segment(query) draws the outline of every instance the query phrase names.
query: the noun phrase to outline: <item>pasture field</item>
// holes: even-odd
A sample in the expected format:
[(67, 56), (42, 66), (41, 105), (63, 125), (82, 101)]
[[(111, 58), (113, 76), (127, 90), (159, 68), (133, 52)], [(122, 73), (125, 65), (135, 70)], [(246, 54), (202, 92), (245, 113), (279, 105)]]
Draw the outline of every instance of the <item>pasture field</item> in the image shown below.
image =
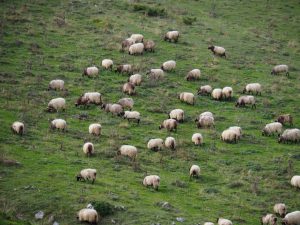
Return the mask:
[[(300, 192), (289, 185), (292, 175), (300, 174), (300, 144), (278, 144), (276, 136), (267, 137), (261, 135), (262, 128), (281, 114), (290, 113), (294, 118), (294, 127), (300, 128), (300, 5), (298, 0), (247, 1), (243, 0), (177, 0), (148, 1), (120, 0), (67, 0), (63, 1), (31, 0), (1, 0), (0, 5), (0, 145), (0, 224), (49, 224), (49, 217), (53, 216), (59, 224), (80, 224), (76, 219), (76, 213), (92, 201), (109, 203), (118, 208), (114, 213), (104, 217), (99, 224), (172, 224), (197, 224), (223, 217), (230, 219), (236, 224), (259, 225), (261, 215), (272, 211), (275, 203), (284, 202), (290, 211), (300, 210)], [(136, 90), (134, 110), (140, 111), (142, 117), (140, 125), (106, 113), (97, 106), (91, 106), (87, 109), (74, 107), (75, 100), (84, 92), (97, 91), (102, 94), (105, 102), (115, 102), (126, 95), (120, 90), (128, 77), (112, 71), (105, 71), (101, 68), (99, 78), (81, 77), (84, 68), (93, 65), (101, 67), (101, 61), (106, 58), (114, 59), (114, 69), (118, 64), (129, 63), (134, 65), (135, 71), (143, 75), (144, 81)], [(230, 101), (214, 101), (208, 96), (198, 96), (194, 106), (181, 103), (177, 97), (181, 91), (197, 93), (198, 86), (209, 84), (214, 88), (233, 87), (234, 99)], [(120, 51), (120, 42), (134, 33), (142, 33), (144, 37), (155, 41), (157, 51), (139, 56), (132, 56)], [(259, 82), (263, 87), (262, 95), (257, 97), (257, 109), (234, 107), (236, 99), (240, 96), (245, 84)], [(179, 124), (178, 131), (169, 133), (158, 128), (171, 109), (182, 108), (186, 115), (185, 123)], [(149, 138), (165, 138), (170, 135), (176, 138), (179, 147), (173, 152), (166, 149), (154, 153), (146, 148)], [(166, 73), (166, 78), (158, 82), (147, 79), (146, 72), (152, 68), (158, 68), (166, 60), (174, 60), (178, 63), (175, 71)], [(219, 139), (222, 131), (233, 125), (241, 126), (244, 134), (238, 144), (226, 144)], [(215, 113), (215, 129), (197, 129), (193, 119), (205, 110)], [(116, 157), (116, 151), (121, 144), (135, 145), (139, 150), (137, 161), (133, 163), (129, 159)], [(65, 112), (53, 113), (45, 112), (48, 102), (54, 97), (65, 97), (68, 106)], [(95, 184), (88, 182), (76, 182), (75, 175), (83, 168), (95, 168), (98, 172)], [(142, 186), (142, 180), (146, 174), (158, 174), (162, 180), (158, 191)], [(68, 124), (68, 132), (49, 131), (49, 119), (64, 118)], [(49, 81), (59, 78), (64, 80), (68, 91), (47, 91)], [(25, 122), (26, 131), (24, 136), (12, 135), (10, 125), (16, 120)], [(96, 156), (88, 158), (81, 151), (85, 139), (95, 143)], [(164, 32), (177, 29), (181, 33), (178, 44), (163, 41)], [(214, 57), (207, 47), (212, 44), (226, 47), (227, 58)], [(88, 125), (95, 122), (101, 123), (103, 134), (99, 139), (88, 134)], [(290, 76), (270, 74), (273, 66), (279, 64), (289, 64)], [(199, 81), (189, 82), (184, 79), (187, 72), (195, 68), (201, 69), (202, 76)], [(201, 165), (201, 178), (189, 180), (189, 167), (194, 164)], [(191, 135), (198, 131), (204, 136), (204, 145), (200, 147), (192, 145)], [(18, 160), (21, 166), (9, 166), (3, 163), (4, 159)], [(35, 220), (34, 215), (39, 209), (45, 212), (44, 220)], [(160, 202), (167, 202), (172, 206), (166, 209), (160, 206)], [(176, 221), (177, 216), (186, 220), (182, 223)], [(80, 120), (79, 115), (87, 115), (87, 119)]]

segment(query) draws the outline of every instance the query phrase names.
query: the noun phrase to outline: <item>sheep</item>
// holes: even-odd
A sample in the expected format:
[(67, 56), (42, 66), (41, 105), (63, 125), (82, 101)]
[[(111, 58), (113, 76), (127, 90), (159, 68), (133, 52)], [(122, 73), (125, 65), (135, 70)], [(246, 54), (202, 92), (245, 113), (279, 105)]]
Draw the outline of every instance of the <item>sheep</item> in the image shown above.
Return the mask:
[(110, 59), (106, 59), (102, 60), (102, 66), (103, 68), (112, 70), (113, 66), (113, 61)]
[(262, 135), (264, 136), (265, 135), (269, 136), (275, 133), (279, 134), (282, 133), (282, 127), (283, 127), (281, 123), (277, 122), (272, 122), (274, 123), (270, 123), (265, 126), (262, 131)]
[(177, 31), (169, 31), (165, 34), (164, 39), (165, 41), (169, 41), (170, 42), (174, 41), (176, 43), (178, 42), (179, 36), (179, 32)]
[(291, 180), (291, 185), (297, 188), (300, 188), (300, 175), (296, 175), (292, 177)]
[(280, 216), (280, 217), (284, 217), (285, 216), (287, 212), (287, 208), (285, 204), (283, 203), (279, 203), (275, 204), (273, 208), (274, 212)]
[(54, 98), (56, 99), (52, 99), (48, 104), (47, 111), (50, 112), (56, 111), (57, 113), (60, 110), (65, 111), (66, 106), (66, 102), (64, 98)]
[(155, 48), (155, 44), (154, 41), (150, 40), (145, 41), (143, 42), (145, 51), (147, 51), (154, 52)]
[(139, 125), (140, 121), (140, 113), (137, 111), (125, 111), (123, 118), (129, 120), (127, 121), (132, 120), (136, 120)]
[(214, 223), (210, 222), (206, 222), (202, 225), (214, 225)]
[(218, 88), (217, 88), (213, 89), (213, 90), (211, 94), (212, 98), (216, 100), (221, 100), (222, 96), (222, 89)]
[(227, 219), (221, 218), (219, 218), (217, 219), (218, 225), (233, 225), (232, 221), (231, 221)]
[(137, 86), (141, 85), (142, 80), (142, 76), (139, 74), (135, 74), (133, 75), (132, 75), (128, 78), (128, 82), (132, 83), (133, 85)]
[(78, 98), (75, 104), (76, 108), (77, 107), (81, 105), (85, 105), (85, 106), (89, 104), (101, 105), (102, 103), (102, 97), (100, 93), (98, 92), (87, 92), (85, 93)]
[(230, 129), (226, 129), (228, 130), (224, 130), (221, 135), (221, 140), (228, 143), (233, 143), (233, 142), (237, 143), (238, 138), (239, 140), (239, 135), (236, 130)]
[(124, 40), (123, 40), (121, 44), (122, 46), (122, 51), (124, 51), (130, 47), (131, 45), (135, 43), (135, 40), (132, 38), (128, 38)]
[(237, 134), (237, 139), (239, 140), (240, 139), (242, 135), (242, 131), (241, 127), (237, 126), (233, 126), (228, 128), (230, 130), (234, 130)]
[(276, 122), (278, 122), (282, 124), (283, 125), (287, 123), (289, 123), (290, 126), (294, 125), (293, 124), (293, 117), (289, 114), (282, 114), (284, 115), (280, 115), (275, 121)]
[(89, 169), (84, 169), (80, 171), (80, 173), (76, 176), (77, 180), (78, 181), (82, 180), (86, 181), (87, 180), (92, 180), (92, 184), (94, 184), (94, 181), (95, 183), (97, 173), (96, 169), (92, 169), (88, 168)]
[(121, 155), (130, 157), (134, 162), (137, 156), (137, 148), (135, 146), (129, 145), (122, 145), (117, 152), (117, 155)]
[(18, 134), (22, 136), (24, 133), (24, 123), (17, 121), (16, 121), (11, 125), (11, 129), (14, 134)]
[(136, 94), (135, 89), (135, 85), (129, 82), (128, 82), (124, 84), (122, 88), (123, 93), (130, 95), (132, 95)]
[(154, 80), (163, 79), (164, 77), (164, 71), (161, 69), (152, 69), (146, 73), (151, 79), (156, 79)]
[(65, 90), (64, 85), (64, 81), (59, 79), (54, 80), (50, 81), (48, 88), (48, 90)]
[(257, 83), (249, 83), (251, 84), (247, 84), (245, 88), (243, 89), (243, 93), (249, 93), (259, 95), (257, 94), (261, 95), (261, 93), (262, 89), (261, 84)]
[(162, 139), (158, 138), (154, 139), (150, 139), (147, 144), (147, 148), (151, 150), (157, 151), (162, 149), (164, 143)]
[(89, 127), (89, 133), (95, 136), (100, 136), (101, 134), (101, 130), (102, 128), (100, 124), (96, 123), (92, 124), (90, 124)]
[(167, 119), (165, 120), (164, 120), (162, 124), (159, 126), (159, 130), (160, 129), (166, 128), (169, 132), (171, 131), (175, 131), (175, 132), (177, 131), (177, 127), (178, 123), (175, 119)]
[(192, 165), (190, 168), (189, 172), (190, 176), (190, 180), (192, 177), (197, 177), (197, 179), (200, 175), (200, 167), (197, 165)]
[(199, 133), (194, 133), (192, 136), (192, 142), (196, 145), (202, 145), (203, 143), (203, 138), (201, 134)]
[(142, 43), (144, 39), (144, 36), (141, 34), (133, 34), (129, 37), (135, 41), (135, 43)]
[(134, 102), (132, 98), (123, 98), (121, 99), (117, 102), (117, 103), (123, 107), (124, 109), (126, 108), (130, 110), (131, 111), (134, 105)]
[(198, 90), (197, 94), (200, 95), (210, 95), (212, 92), (212, 87), (209, 85), (203, 85), (205, 86), (200, 86), (202, 87), (198, 88)]
[(256, 108), (256, 102), (254, 96), (249, 95), (247, 96), (243, 96), (239, 97), (235, 105), (237, 107), (243, 107), (247, 104), (250, 104), (251, 106), (251, 108)]
[(186, 76), (186, 80), (188, 81), (192, 81), (199, 80), (201, 76), (201, 71), (198, 69), (194, 69), (190, 71), (189, 71), (187, 75)]
[(284, 218), (282, 221), (282, 225), (300, 225), (300, 211), (293, 211), (295, 212), (288, 213)]
[(50, 127), (53, 131), (53, 129), (57, 129), (60, 130), (65, 131), (67, 127), (67, 124), (65, 120), (61, 119), (55, 119), (51, 121)]
[(132, 74), (133, 69), (132, 66), (133, 65), (128, 64), (125, 64), (117, 66), (116, 71), (116, 72), (124, 74)]
[(274, 67), (273, 68), (271, 72), (271, 75), (278, 75), (280, 73), (286, 73), (286, 76), (289, 76), (289, 69), (287, 65), (277, 65)]
[(199, 115), (198, 118), (196, 118), (195, 122), (199, 121), (200, 118), (206, 116), (213, 117), (214, 119), (213, 113), (212, 113), (208, 111), (206, 112), (204, 112)]
[(176, 67), (176, 62), (174, 60), (170, 60), (165, 62), (164, 62), (161, 67), (162, 70), (165, 71), (173, 71)]
[(84, 107), (88, 106), (89, 102), (88, 98), (83, 96), (85, 95), (83, 94), (76, 100), (75, 105), (75, 107), (79, 107), (81, 105), (85, 106)]
[(122, 106), (123, 105), (117, 104), (104, 104), (100, 107), (103, 109), (107, 112), (109, 112), (116, 116), (123, 116), (124, 114), (124, 110)]
[(208, 128), (215, 127), (214, 122), (214, 118), (211, 116), (200, 116), (200, 117), (197, 123), (197, 128)]
[(129, 47), (128, 54), (130, 55), (134, 55), (143, 54), (144, 50), (144, 44), (142, 43), (138, 43), (134, 44)]
[(183, 102), (185, 102), (189, 104), (194, 105), (195, 103), (195, 97), (193, 93), (186, 92), (182, 92), (181, 94), (180, 92), (179, 99)]
[(81, 222), (87, 222), (93, 224), (97, 224), (99, 220), (99, 217), (97, 211), (94, 209), (84, 208), (79, 211), (77, 215), (77, 219)]
[(86, 76), (90, 77), (97, 76), (99, 72), (99, 69), (95, 66), (91, 66), (93, 67), (88, 67), (84, 69), (82, 76)]
[(230, 87), (224, 87), (222, 90), (222, 98), (226, 100), (227, 99), (231, 99), (233, 95), (233, 89)]
[(84, 154), (87, 154), (85, 155), (90, 156), (94, 154), (95, 153), (94, 149), (94, 145), (90, 142), (86, 142), (83, 146), (83, 150)]
[(169, 114), (169, 119), (174, 119), (179, 122), (183, 122), (184, 120), (184, 111), (181, 109), (176, 109), (172, 110)]
[(166, 148), (171, 148), (169, 149), (175, 150), (176, 148), (176, 142), (175, 138), (171, 137), (168, 137), (166, 138), (164, 143)]
[(147, 187), (148, 186), (154, 186), (152, 187), (156, 190), (158, 190), (160, 183), (160, 177), (156, 175), (149, 175), (145, 177), (143, 181), (143, 185)]
[(278, 140), (279, 144), (280, 143), (284, 142), (282, 143), (290, 142), (295, 143), (300, 142), (300, 130), (296, 128), (293, 129), (286, 129), (280, 136)]
[(218, 46), (209, 46), (208, 49), (209, 49), (214, 53), (212, 54), (217, 55), (223, 57), (223, 55), (226, 59), (226, 54), (225, 50), (226, 52), (225, 48)]
[(261, 224), (264, 225), (276, 225), (277, 221), (277, 217), (275, 215), (271, 214), (266, 214), (266, 215), (261, 217)]

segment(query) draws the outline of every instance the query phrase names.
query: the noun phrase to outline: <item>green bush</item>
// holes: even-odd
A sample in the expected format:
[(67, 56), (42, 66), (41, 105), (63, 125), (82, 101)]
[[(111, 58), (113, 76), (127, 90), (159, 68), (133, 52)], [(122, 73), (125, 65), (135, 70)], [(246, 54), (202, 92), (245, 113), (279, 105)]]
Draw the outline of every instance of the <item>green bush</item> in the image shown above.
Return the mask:
[(148, 16), (152, 17), (165, 16), (166, 14), (166, 12), (164, 8), (154, 7), (149, 6), (142, 4), (134, 4), (133, 7), (133, 11), (139, 12), (143, 12), (144, 13)]
[(97, 202), (99, 201), (92, 201), (91, 203), (94, 208), (101, 216), (105, 216), (112, 215), (114, 212), (114, 206), (111, 204), (107, 202), (101, 201)]
[(192, 17), (186, 16), (187, 17), (183, 17), (183, 23), (187, 25), (192, 25), (195, 21), (196, 23), (197, 18), (196, 17)]

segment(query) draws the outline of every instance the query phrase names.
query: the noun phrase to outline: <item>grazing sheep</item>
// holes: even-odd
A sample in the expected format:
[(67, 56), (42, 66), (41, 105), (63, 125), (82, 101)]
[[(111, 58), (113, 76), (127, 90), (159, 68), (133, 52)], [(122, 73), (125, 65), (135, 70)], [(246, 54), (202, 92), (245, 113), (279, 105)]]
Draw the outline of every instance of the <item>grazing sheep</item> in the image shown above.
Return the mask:
[(106, 59), (102, 60), (102, 66), (103, 68), (112, 70), (113, 66), (113, 61), (110, 59)]
[(291, 185), (297, 188), (300, 188), (300, 175), (296, 175), (292, 177), (291, 181)]
[(210, 222), (206, 222), (202, 225), (214, 225), (214, 223)]
[(279, 203), (275, 204), (273, 208), (274, 212), (280, 216), (280, 217), (284, 217), (285, 216), (287, 212), (287, 208), (285, 204), (283, 203)]
[(179, 32), (177, 31), (169, 31), (165, 34), (164, 39), (165, 41), (169, 41), (170, 42), (174, 41), (176, 43), (178, 42), (179, 36)]
[(214, 118), (211, 116), (200, 116), (199, 120), (196, 122), (198, 122), (197, 124), (197, 128), (208, 128), (215, 127), (214, 122)]
[(221, 140), (228, 143), (237, 143), (238, 138), (239, 140), (239, 134), (235, 131), (237, 130), (231, 129), (226, 129), (228, 130), (224, 130), (221, 135)]
[(131, 45), (135, 43), (135, 40), (131, 38), (126, 38), (128, 39), (123, 40), (121, 44), (122, 46), (122, 51), (124, 51), (128, 49)]
[(154, 41), (150, 40), (145, 41), (142, 43), (144, 43), (144, 47), (145, 51), (147, 51), (154, 52), (155, 48), (155, 44)]
[(130, 157), (134, 162), (137, 156), (137, 148), (135, 146), (129, 145), (122, 145), (119, 149), (117, 153), (117, 155), (121, 155)]
[(187, 75), (186, 76), (186, 80), (188, 81), (192, 81), (199, 80), (201, 76), (201, 71), (198, 69), (194, 69), (190, 71), (189, 71)]
[(102, 103), (101, 109), (105, 109), (103, 110), (107, 113), (111, 112), (110, 111), (110, 109), (112, 105), (111, 103), (104, 103), (103, 105)]
[(11, 125), (11, 129), (14, 134), (16, 134), (23, 135), (24, 133), (24, 123), (17, 121), (16, 121)]
[(101, 130), (102, 128), (100, 124), (96, 123), (92, 124), (90, 124), (89, 127), (89, 133), (95, 136), (100, 136), (101, 134)]
[(154, 139), (151, 139), (148, 141), (147, 148), (151, 150), (157, 151), (162, 149), (164, 143), (162, 139), (158, 138)]
[(233, 94), (233, 89), (230, 87), (224, 87), (222, 90), (222, 98), (226, 100), (229, 99), (231, 99)]
[(181, 109), (176, 109), (172, 110), (169, 114), (169, 119), (174, 119), (179, 122), (183, 122), (184, 120), (184, 111)]
[(216, 100), (221, 100), (222, 96), (222, 89), (218, 88), (215, 89), (214, 88), (211, 94), (212, 98)]
[(218, 221), (218, 225), (233, 225), (232, 221), (231, 221), (227, 219), (222, 218), (218, 218), (217, 223)]
[(280, 136), (278, 140), (279, 143), (286, 143), (290, 142), (295, 143), (300, 142), (300, 130), (296, 128), (292, 129), (286, 129)]
[(289, 69), (287, 65), (275, 65), (277, 66), (273, 67), (271, 74), (272, 75), (278, 75), (280, 73), (286, 73), (286, 76), (289, 76)]
[(281, 123), (277, 122), (272, 122), (274, 123), (270, 123), (265, 126), (262, 131), (262, 135), (264, 136), (265, 135), (269, 136), (274, 134), (275, 133), (279, 134), (282, 133), (282, 127), (283, 127)]
[(84, 69), (82, 76), (86, 76), (90, 77), (97, 76), (99, 72), (99, 69), (95, 66), (91, 66), (93, 67), (88, 67)]
[(64, 81), (62, 80), (57, 79), (55, 80), (50, 81), (48, 88), (48, 90), (65, 90), (64, 87)]
[(117, 66), (116, 71), (116, 72), (124, 74), (132, 74), (133, 69), (132, 66), (133, 65), (128, 64), (125, 64)]
[(124, 84), (122, 88), (123, 93), (130, 95), (132, 95), (136, 94), (135, 89), (135, 85), (129, 82), (128, 82)]
[(235, 106), (238, 107), (245, 107), (246, 104), (250, 104), (251, 106), (251, 108), (256, 108), (256, 102), (254, 96), (249, 95), (247, 96), (243, 96), (239, 97), (239, 98), (236, 103)]
[(102, 97), (100, 93), (98, 92), (88, 92), (84, 93), (83, 97), (87, 99), (89, 104), (101, 105), (102, 103)]
[(165, 147), (167, 148), (171, 148), (169, 149), (175, 150), (176, 148), (176, 142), (175, 138), (171, 137), (167, 137), (165, 140)]
[(192, 165), (190, 168), (189, 172), (190, 176), (190, 180), (192, 177), (197, 177), (197, 179), (200, 175), (200, 167), (197, 165)]
[(300, 211), (293, 211), (295, 212), (288, 213), (284, 218), (282, 221), (282, 225), (300, 225)]
[(87, 222), (93, 224), (97, 224), (99, 220), (99, 217), (97, 211), (94, 209), (84, 208), (86, 209), (82, 209), (78, 212), (77, 217), (77, 219), (81, 222)]
[(160, 129), (166, 128), (169, 132), (171, 131), (175, 131), (175, 132), (177, 131), (177, 127), (178, 123), (175, 119), (167, 119), (165, 120), (164, 120), (162, 124), (159, 126), (159, 130)]
[(135, 75), (131, 75), (128, 79), (128, 82), (132, 83), (133, 85), (138, 86), (141, 84), (142, 80), (142, 76), (139, 74), (133, 74)]
[(261, 217), (261, 224), (264, 225), (276, 225), (277, 221), (277, 217), (275, 215), (271, 214), (266, 214), (265, 216)]
[(251, 84), (247, 84), (243, 91), (243, 93), (249, 93), (259, 95), (257, 94), (261, 95), (262, 88), (260, 84), (258, 83), (249, 83)]
[(142, 43), (138, 43), (134, 44), (130, 46), (128, 51), (129, 55), (134, 55), (143, 54), (144, 50), (144, 44)]
[(203, 85), (205, 86), (201, 86), (198, 90), (198, 93), (196, 94), (201, 95), (210, 95), (212, 92), (212, 87), (209, 85)]
[(164, 71), (161, 69), (152, 69), (146, 73), (151, 79), (156, 79), (154, 80), (163, 79), (164, 77)]
[(135, 41), (135, 43), (142, 43), (144, 39), (144, 36), (141, 34), (133, 34), (129, 37)]
[(86, 142), (83, 146), (83, 150), (84, 154), (87, 154), (85, 155), (90, 156), (94, 154), (95, 153), (94, 149), (94, 145), (90, 142)]
[(109, 112), (116, 116), (122, 116), (124, 115), (124, 111), (123, 107), (119, 104), (104, 104), (100, 107), (106, 111), (104, 112)]
[(196, 118), (195, 122), (199, 121), (200, 118), (206, 116), (213, 117), (214, 119), (213, 113), (212, 113), (208, 111), (206, 112), (201, 113), (197, 119)]
[(199, 133), (194, 133), (192, 136), (192, 142), (196, 145), (202, 145), (203, 143), (203, 138), (201, 134)]
[(208, 49), (209, 49), (214, 53), (212, 54), (217, 55), (223, 57), (223, 55), (226, 59), (226, 55), (225, 48), (217, 46), (209, 46)]
[(241, 127), (237, 126), (233, 126), (228, 128), (230, 130), (234, 130), (237, 134), (237, 139), (239, 140), (240, 139), (242, 135), (242, 131)]
[(81, 170), (79, 174), (76, 176), (77, 180), (77, 181), (84, 180), (84, 181), (88, 180), (92, 180), (92, 184), (94, 184), (96, 177), (97, 173), (96, 169), (84, 169), (82, 170)]
[(76, 107), (80, 107), (78, 106), (83, 105), (84, 107), (88, 106), (89, 102), (88, 98), (83, 96), (85, 95), (83, 94), (76, 100), (75, 105)]
[(137, 121), (138, 125), (140, 122), (140, 113), (137, 111), (125, 111), (123, 118), (129, 120), (127, 121), (132, 120), (133, 120)]
[(160, 177), (156, 175), (148, 175), (150, 176), (146, 176), (143, 181), (143, 185), (147, 187), (148, 186), (154, 186), (152, 187), (156, 190), (158, 190), (160, 183)]
[(294, 125), (293, 124), (293, 117), (289, 114), (282, 114), (284, 115), (280, 115), (275, 122), (278, 122), (284, 125), (284, 124), (289, 123), (290, 126)]
[(171, 71), (175, 69), (176, 67), (176, 62), (174, 60), (171, 60), (164, 62), (161, 67), (162, 70), (165, 71)]
[(66, 107), (66, 102), (64, 98), (54, 98), (56, 99), (52, 99), (48, 104), (47, 111), (50, 112), (56, 111), (57, 113), (60, 110), (64, 111)]
[(130, 110), (131, 111), (134, 105), (134, 102), (132, 98), (123, 98), (121, 99), (117, 102), (117, 103), (123, 107), (124, 109), (126, 108)]
[(182, 92), (181, 94), (180, 92), (179, 98), (180, 100), (189, 104), (194, 105), (195, 103), (195, 97), (193, 93), (186, 92)]
[(53, 131), (53, 129), (57, 129), (60, 130), (65, 131), (67, 127), (67, 124), (65, 120), (61, 119), (55, 119), (51, 121), (50, 127)]

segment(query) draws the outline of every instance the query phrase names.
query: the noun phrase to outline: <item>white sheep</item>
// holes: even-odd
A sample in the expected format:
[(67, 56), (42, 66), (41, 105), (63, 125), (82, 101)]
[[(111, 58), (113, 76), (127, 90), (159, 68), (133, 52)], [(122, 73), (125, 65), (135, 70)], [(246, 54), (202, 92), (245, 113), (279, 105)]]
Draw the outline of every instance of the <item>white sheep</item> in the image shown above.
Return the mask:
[(197, 128), (208, 128), (215, 127), (214, 120), (215, 119), (211, 116), (200, 116), (198, 121), (197, 124)]
[(25, 129), (24, 123), (17, 121), (15, 121), (11, 126), (11, 128), (12, 132), (16, 134), (23, 135), (24, 133), (24, 127)]
[(222, 89), (218, 88), (217, 88), (213, 89), (213, 90), (211, 94), (212, 98), (216, 100), (221, 100), (222, 96)]
[(230, 129), (226, 129), (228, 130), (224, 130), (221, 135), (221, 140), (228, 143), (233, 143), (233, 142), (237, 143), (238, 138), (239, 140), (239, 134), (235, 131), (237, 130)]
[(129, 95), (133, 95), (136, 94), (135, 89), (135, 85), (129, 82), (128, 82), (124, 84), (122, 88), (123, 93), (125, 93)]
[(85, 68), (83, 73), (82, 76), (86, 76), (90, 77), (97, 76), (99, 72), (99, 69), (95, 66), (91, 66), (93, 67), (89, 67)]
[(129, 48), (128, 52), (130, 55), (134, 55), (143, 54), (144, 50), (144, 44), (142, 43), (138, 43), (131, 45)]
[(198, 90), (197, 94), (200, 95), (210, 95), (212, 92), (212, 87), (209, 85), (203, 85), (205, 86), (200, 86), (202, 87), (198, 88)]
[(93, 143), (89, 142), (85, 142), (87, 143), (84, 143), (83, 148), (84, 155), (85, 154), (88, 156), (90, 156), (94, 154), (95, 152)]
[(128, 64), (125, 64), (117, 66), (116, 71), (116, 72), (124, 74), (132, 74), (133, 69), (132, 65)]
[(133, 74), (135, 75), (131, 75), (128, 79), (128, 83), (129, 82), (135, 85), (136, 86), (137, 86), (141, 85), (142, 79), (142, 75), (138, 74)]
[(150, 40), (145, 41), (143, 42), (144, 44), (145, 51), (147, 51), (154, 52), (155, 48), (155, 44), (154, 41)]
[(169, 113), (169, 117), (170, 119), (174, 119), (178, 121), (179, 122), (183, 122), (184, 120), (184, 111), (181, 109), (175, 109), (173, 110)]
[(100, 136), (101, 134), (101, 130), (102, 128), (100, 124), (96, 123), (92, 124), (90, 124), (89, 127), (89, 133), (96, 136)]
[(64, 131), (67, 129), (67, 124), (65, 120), (61, 119), (55, 119), (51, 121), (50, 128), (52, 129), (56, 129)]
[(102, 66), (103, 68), (112, 70), (113, 66), (113, 60), (109, 59), (106, 59), (102, 60)]
[(284, 218), (282, 221), (282, 225), (300, 225), (300, 211), (293, 211), (295, 212), (288, 213)]
[(206, 222), (202, 225), (214, 225), (214, 223), (210, 222)]
[(273, 208), (274, 212), (280, 216), (280, 217), (284, 217), (285, 216), (287, 212), (287, 208), (285, 204), (283, 203), (279, 203), (275, 204)]
[(179, 98), (180, 100), (189, 104), (194, 105), (195, 103), (195, 97), (193, 93), (187, 92), (182, 92), (181, 94), (180, 92)]
[(171, 60), (164, 62), (161, 67), (162, 70), (165, 71), (171, 71), (175, 69), (176, 67), (176, 62), (174, 60)]
[(247, 84), (243, 91), (243, 93), (249, 93), (259, 95), (257, 94), (261, 95), (262, 89), (262, 88), (261, 84), (257, 83), (249, 83), (251, 84)]
[(168, 148), (172, 149), (173, 150), (177, 149), (176, 148), (176, 142), (175, 138), (171, 137), (168, 137), (166, 138), (164, 144), (165, 142), (165, 147)]
[(199, 133), (194, 133), (192, 136), (192, 142), (196, 145), (202, 145), (203, 143), (203, 136)]
[(165, 34), (164, 39), (165, 41), (169, 41), (170, 42), (174, 41), (175, 43), (178, 42), (179, 36), (179, 32), (177, 31), (169, 31)]
[(290, 126), (294, 125), (293, 124), (293, 117), (289, 114), (283, 114), (281, 115), (277, 118), (275, 122), (279, 122), (284, 125), (284, 124), (289, 123)]
[(222, 218), (218, 218), (217, 223), (218, 221), (218, 225), (233, 225), (232, 221), (231, 221), (227, 219)]
[(87, 222), (93, 224), (97, 224), (99, 220), (99, 217), (97, 211), (93, 209), (85, 208), (79, 211), (77, 215), (77, 219), (81, 222)]
[(237, 139), (240, 139), (242, 135), (242, 128), (238, 126), (234, 126), (227, 128), (230, 130), (234, 130), (237, 134)]
[(291, 180), (291, 185), (297, 188), (300, 188), (300, 175), (296, 175), (292, 177)]
[(178, 123), (175, 119), (166, 119), (166, 121), (165, 119), (159, 127), (159, 129), (161, 129), (165, 128), (169, 131), (175, 131), (175, 132), (177, 131), (177, 127)]
[(135, 43), (139, 43), (143, 42), (144, 36), (141, 34), (133, 34), (129, 37), (135, 41)]
[(190, 168), (189, 172), (190, 176), (190, 180), (192, 177), (199, 177), (200, 175), (200, 167), (197, 165), (192, 165)]
[(261, 218), (261, 224), (264, 225), (276, 225), (277, 221), (277, 217), (275, 215), (271, 214), (267, 214)]
[(161, 69), (152, 69), (145, 74), (149, 75), (150, 78), (155, 80), (159, 80), (164, 78), (164, 71)]
[(124, 51), (130, 47), (131, 45), (135, 43), (135, 40), (132, 38), (128, 38), (122, 41), (122, 51)]
[(119, 104), (124, 108), (126, 108), (130, 110), (133, 108), (134, 104), (134, 100), (131, 98), (124, 98), (120, 99), (117, 103)]
[(140, 113), (137, 111), (125, 111), (124, 114), (123, 118), (129, 120), (127, 121), (131, 120), (135, 120), (139, 125), (140, 121)]
[(151, 150), (157, 151), (162, 149), (164, 144), (163, 140), (159, 138), (154, 138), (156, 139), (151, 139), (148, 141), (147, 148)]
[(286, 129), (280, 136), (278, 140), (279, 143), (283, 142), (284, 143), (290, 142), (295, 143), (300, 142), (300, 130), (296, 128), (292, 129)]
[(212, 54), (220, 56), (223, 57), (223, 55), (226, 59), (226, 52), (225, 48), (218, 46), (209, 46), (208, 49), (209, 49), (214, 53)]
[(84, 92), (83, 98), (86, 98), (89, 104), (101, 105), (102, 103), (102, 97), (100, 93), (98, 92), (86, 92), (85, 94)]
[(121, 155), (130, 157), (134, 162), (137, 156), (137, 148), (135, 146), (129, 145), (122, 145), (119, 149), (117, 153), (117, 155)]
[(123, 116), (124, 114), (124, 110), (122, 106), (123, 105), (117, 104), (113, 104), (107, 103), (109, 104), (102, 104), (101, 109), (102, 109), (106, 110), (104, 111), (108, 113), (109, 112), (116, 116)]
[(289, 69), (287, 65), (275, 65), (277, 66), (273, 67), (271, 74), (272, 75), (276, 75), (280, 73), (286, 73), (286, 76), (289, 76)]
[(56, 111), (57, 113), (60, 110), (64, 111), (66, 107), (66, 102), (64, 98), (54, 98), (56, 99), (52, 99), (48, 104), (47, 111), (50, 112)]
[(243, 96), (239, 97), (235, 105), (237, 107), (245, 107), (246, 103), (247, 104), (251, 105), (252, 108), (256, 108), (256, 101), (254, 97), (254, 96), (249, 95), (247, 96)]
[(65, 90), (64, 85), (64, 81), (59, 79), (54, 80), (50, 81), (48, 88), (48, 90)]
[(145, 177), (143, 181), (143, 185), (147, 187), (148, 186), (153, 186), (154, 189), (158, 190), (158, 188), (160, 184), (160, 177), (156, 175), (149, 175)]
[(231, 99), (233, 96), (233, 89), (230, 87), (224, 87), (222, 90), (222, 98), (226, 100), (227, 99)]
[(92, 184), (94, 184), (94, 181), (95, 183), (97, 173), (96, 169), (92, 169), (88, 168), (89, 169), (84, 169), (80, 171), (80, 173), (76, 176), (77, 180), (78, 181), (82, 180), (86, 181), (87, 180), (92, 180)]
[(283, 127), (281, 123), (277, 122), (271, 122), (273, 123), (265, 124), (267, 125), (263, 128), (262, 133), (262, 135), (266, 135), (268, 136), (272, 135), (276, 133), (278, 134), (282, 133), (282, 129)]
[(212, 115), (214, 114), (208, 111), (204, 112), (199, 115), (199, 118), (206, 116), (215, 117)]
[(186, 76), (186, 80), (189, 81), (199, 80), (201, 76), (201, 71), (198, 69), (194, 69), (190, 71), (189, 71), (187, 75)]

